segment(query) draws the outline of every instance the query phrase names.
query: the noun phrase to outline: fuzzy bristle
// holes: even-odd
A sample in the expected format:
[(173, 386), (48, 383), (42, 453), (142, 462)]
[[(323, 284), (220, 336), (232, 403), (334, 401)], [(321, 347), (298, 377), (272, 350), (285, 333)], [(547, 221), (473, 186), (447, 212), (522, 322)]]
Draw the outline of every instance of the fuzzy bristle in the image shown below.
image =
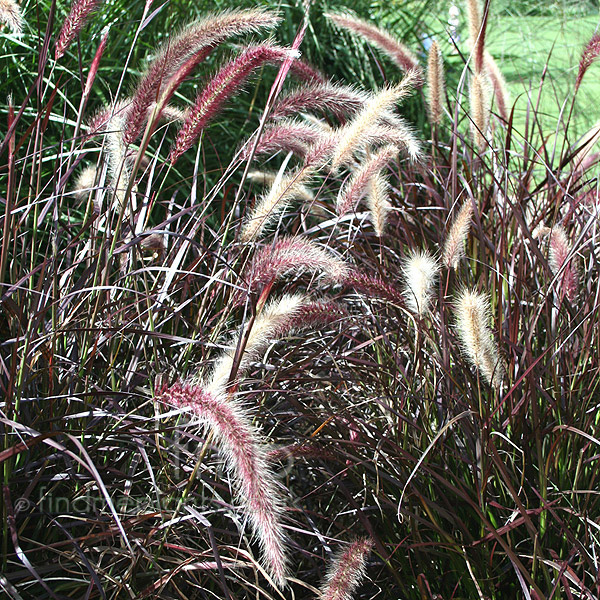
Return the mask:
[(555, 226), (552, 230), (550, 234), (549, 264), (555, 276), (559, 277), (559, 288), (567, 297), (571, 302), (577, 297), (578, 282), (577, 263), (565, 230), (562, 226)]
[(370, 211), (371, 221), (375, 230), (376, 235), (381, 238), (383, 235), (387, 221), (387, 217), (392, 207), (390, 200), (389, 188), (390, 188), (388, 181), (384, 176), (378, 173), (371, 180), (368, 186), (367, 203)]
[(418, 60), (414, 53), (407, 47), (388, 33), (365, 21), (349, 14), (326, 14), (324, 15), (340, 27), (356, 34), (370, 42), (385, 54), (392, 59), (393, 62), (404, 71), (408, 71), (419, 68)]
[(343, 215), (350, 211), (355, 209), (357, 204), (368, 190), (370, 182), (383, 170), (387, 163), (394, 159), (398, 152), (397, 148), (390, 146), (385, 146), (374, 154), (355, 170), (352, 176), (344, 185), (339, 192), (336, 205), (336, 210), (339, 215)]
[(99, 0), (75, 0), (67, 17), (64, 22), (57, 40), (55, 50), (55, 59), (58, 60), (63, 56), (71, 44), (99, 4)]
[(319, 272), (328, 280), (334, 282), (341, 282), (347, 276), (348, 268), (345, 263), (307, 238), (297, 237), (286, 237), (279, 240), (272, 246), (261, 249), (254, 257), (244, 276), (247, 282), (248, 290), (255, 293), (283, 276), (291, 274), (298, 274), (305, 271)]
[[(273, 27), (280, 21), (274, 13), (262, 10), (248, 9), (230, 11), (215, 15), (208, 15), (201, 20), (187, 26), (180, 34), (173, 36), (159, 48), (157, 54), (142, 77), (134, 93), (126, 120), (124, 136), (126, 143), (131, 143), (139, 136), (146, 121), (151, 104), (159, 101), (172, 78), (177, 78), (179, 83), (220, 44), (231, 36), (257, 31), (261, 29)], [(175, 86), (170, 86), (172, 94)]]
[(286, 538), (282, 524), (284, 508), (280, 487), (267, 461), (265, 446), (246, 409), (230, 395), (221, 390), (206, 391), (201, 385), (177, 383), (158, 391), (156, 400), (182, 408), (189, 408), (194, 419), (214, 436), (215, 444), (222, 455), (234, 482), (237, 500), (242, 504), (261, 547), (264, 567), (279, 588), (283, 588), (287, 585), (288, 558), (286, 550)]
[(22, 33), (24, 21), (19, 4), (14, 0), (0, 0), (0, 24), (5, 24), (13, 34), (18, 35)]
[(485, 295), (469, 290), (464, 290), (457, 299), (455, 306), (457, 331), (461, 344), (463, 353), (489, 384), (497, 387), (501, 384), (504, 374), (504, 370), (490, 326), (490, 305), (489, 300)]
[(404, 262), (402, 270), (403, 274), (404, 292), (407, 308), (421, 317), (428, 312), (432, 297), (433, 290), (437, 277), (439, 269), (439, 265), (434, 257), (424, 251), (415, 251)]
[(488, 76), (493, 88), (496, 109), (499, 115), (506, 121), (508, 121), (508, 108), (511, 102), (506, 82), (494, 58), (486, 51), (484, 57), (484, 61)]
[(332, 563), (328, 569), (325, 581), (320, 590), (319, 596), (320, 600), (351, 600), (355, 592), (361, 583), (365, 575), (366, 569), (366, 560), (370, 552), (374, 542), (369, 538), (362, 538), (351, 543), (346, 550), (339, 555)]
[(242, 242), (248, 242), (258, 237), (285, 209), (294, 198), (302, 198), (307, 200), (306, 195), (308, 191), (304, 184), (310, 176), (311, 170), (306, 167), (296, 172), (276, 180), (268, 193), (259, 198), (254, 208), (243, 226), (240, 238)]
[(474, 74), (471, 79), (469, 89), (470, 107), (471, 131), (474, 142), (479, 151), (483, 151), (487, 146), (487, 132), (489, 123), (491, 99), (492, 87), (487, 72), (480, 72)]
[(296, 54), (289, 49), (277, 47), (271, 44), (263, 44), (245, 48), (241, 54), (222, 68), (204, 88), (197, 98), (193, 106), (188, 112), (170, 154), (170, 160), (172, 164), (192, 145), (208, 122), (215, 117), (229, 98), (238, 91), (252, 71), (267, 62), (283, 61), (292, 54)]
[(457, 269), (459, 262), (465, 255), (465, 245), (473, 214), (473, 202), (469, 199), (462, 205), (450, 228), (445, 241), (442, 255), (444, 265), (449, 268)]
[(363, 108), (350, 123), (342, 128), (338, 144), (331, 158), (331, 166), (334, 170), (348, 161), (359, 147), (364, 143), (369, 129), (381, 122), (382, 117), (400, 100), (406, 96), (414, 85), (416, 76), (415, 72), (410, 72), (404, 78), (401, 83), (391, 87), (385, 88), (374, 95), (365, 104)]
[(443, 106), (445, 98), (445, 85), (443, 64), (440, 47), (438, 43), (434, 41), (429, 49), (427, 71), (427, 93), (430, 121), (434, 124), (439, 124), (443, 116)]

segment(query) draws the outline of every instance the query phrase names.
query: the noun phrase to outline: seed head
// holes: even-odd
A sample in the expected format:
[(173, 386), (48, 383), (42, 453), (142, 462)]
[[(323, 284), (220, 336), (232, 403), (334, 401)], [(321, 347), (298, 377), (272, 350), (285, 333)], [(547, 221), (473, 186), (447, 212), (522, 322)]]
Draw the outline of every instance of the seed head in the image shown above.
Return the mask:
[(437, 277), (439, 266), (435, 258), (425, 251), (417, 251), (410, 254), (404, 262), (402, 270), (404, 282), (404, 294), (407, 307), (414, 313), (421, 317), (428, 312), (433, 290)]
[(319, 596), (320, 600), (351, 600), (354, 593), (361, 583), (366, 571), (366, 560), (373, 544), (372, 540), (368, 538), (363, 538), (357, 540), (350, 544), (348, 548), (333, 561), (328, 570), (325, 582), (321, 588)]
[(464, 290), (459, 296), (455, 304), (457, 330), (463, 353), (489, 384), (497, 387), (501, 384), (504, 373), (503, 365), (499, 357), (496, 343), (489, 325), (490, 319), (490, 305), (488, 297), (471, 290)]

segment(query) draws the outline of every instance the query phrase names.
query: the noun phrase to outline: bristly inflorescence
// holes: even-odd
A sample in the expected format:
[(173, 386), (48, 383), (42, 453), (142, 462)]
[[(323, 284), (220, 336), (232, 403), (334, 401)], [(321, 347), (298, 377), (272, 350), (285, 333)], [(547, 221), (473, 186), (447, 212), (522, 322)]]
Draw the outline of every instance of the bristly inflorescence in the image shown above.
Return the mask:
[(449, 268), (457, 269), (460, 261), (465, 255), (465, 245), (473, 214), (473, 201), (469, 199), (463, 203), (448, 232), (445, 240), (442, 255), (442, 259), (445, 266)]
[(413, 312), (422, 318), (428, 311), (431, 303), (435, 283), (436, 283), (439, 267), (437, 260), (425, 251), (414, 251), (404, 260), (403, 269), (404, 294), (407, 307)]
[(230, 97), (238, 91), (252, 71), (267, 62), (283, 61), (291, 55), (297, 57), (297, 53), (286, 48), (282, 48), (271, 44), (262, 44), (244, 49), (240, 55), (220, 69), (216, 76), (206, 85), (198, 96), (193, 106), (188, 112), (170, 154), (170, 160), (173, 164), (192, 145), (208, 122), (213, 119)]
[(549, 263), (553, 273), (558, 279), (558, 289), (571, 301), (576, 299), (578, 287), (578, 283), (577, 262), (565, 230), (562, 226), (555, 226), (550, 233)]
[(64, 54), (92, 14), (97, 9), (100, 0), (74, 0), (70, 11), (64, 22), (57, 40), (55, 50), (55, 60), (60, 59)]
[(465, 289), (458, 297), (455, 304), (456, 324), (457, 331), (463, 352), (472, 364), (481, 374), (487, 382), (495, 387), (500, 386), (504, 376), (504, 367), (498, 352), (498, 348), (489, 324), (491, 316), (489, 298), (473, 290)]
[(200, 384), (178, 382), (171, 386), (159, 388), (155, 394), (158, 401), (181, 408), (189, 408), (194, 420), (213, 434), (217, 446), (233, 479), (238, 500), (243, 505), (261, 547), (264, 566), (278, 587), (286, 587), (288, 568), (288, 558), (286, 548), (286, 538), (282, 524), (284, 506), (280, 488), (267, 462), (265, 445), (245, 408), (224, 390), (207, 390)]
[[(165, 90), (169, 89), (169, 93), (173, 93), (176, 86), (221, 43), (231, 36), (252, 32), (275, 26), (280, 21), (275, 13), (262, 10), (249, 9), (225, 12), (217, 15), (210, 15), (188, 26), (178, 35), (164, 43), (142, 77), (133, 95), (125, 124), (124, 139), (127, 144), (132, 143), (141, 133), (148, 115), (148, 110), (152, 104), (160, 101)], [(177, 80), (174, 84), (169, 85), (173, 78)]]
[[(392, 59), (394, 63), (404, 71), (420, 70), (418, 60), (412, 51), (407, 47), (388, 33), (365, 21), (347, 13), (348, 14), (326, 14), (325, 16), (332, 20), (335, 24), (342, 28), (352, 32), (367, 40), (378, 48), (385, 54)], [(417, 85), (421, 85), (423, 81), (419, 78)]]
[(0, 0), (0, 24), (6, 24), (14, 35), (19, 35), (22, 33), (24, 21), (19, 4), (14, 0)]
[(348, 273), (348, 267), (343, 261), (337, 258), (329, 251), (322, 248), (307, 238), (297, 237), (285, 237), (279, 240), (273, 245), (260, 249), (255, 255), (244, 276), (250, 293), (256, 293), (283, 276), (290, 274), (298, 274), (304, 271), (308, 271), (321, 273), (325, 278), (333, 282), (342, 282)]
[(366, 572), (366, 561), (374, 542), (369, 538), (361, 538), (351, 543), (330, 565), (324, 583), (320, 588), (319, 600), (351, 600), (362, 581)]

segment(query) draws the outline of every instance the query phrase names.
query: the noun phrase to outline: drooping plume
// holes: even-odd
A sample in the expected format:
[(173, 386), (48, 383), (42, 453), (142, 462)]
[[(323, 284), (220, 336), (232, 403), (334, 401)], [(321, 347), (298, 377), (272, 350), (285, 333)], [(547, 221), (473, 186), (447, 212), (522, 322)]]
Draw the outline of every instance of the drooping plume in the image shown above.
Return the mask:
[(358, 35), (374, 45), (390, 58), (399, 67), (404, 71), (419, 69), (418, 60), (412, 51), (388, 33), (367, 22), (348, 14), (324, 14), (337, 25), (342, 28), (352, 32)]
[(410, 254), (404, 262), (402, 270), (404, 287), (404, 294), (407, 307), (414, 313), (421, 317), (428, 312), (432, 297), (434, 287), (439, 269), (439, 265), (433, 256), (424, 251), (417, 251)]
[(258, 199), (254, 208), (243, 226), (240, 238), (242, 242), (248, 242), (258, 237), (285, 209), (294, 198), (305, 198), (307, 189), (304, 184), (313, 170), (305, 167), (296, 172), (289, 175), (285, 175), (276, 180), (269, 191)]
[(403, 306), (405, 302), (404, 294), (393, 285), (379, 278), (354, 270), (350, 270), (346, 278), (345, 283), (347, 285), (371, 298), (377, 298), (391, 302), (399, 306)]
[(99, 0), (74, 0), (69, 13), (64, 22), (57, 40), (55, 50), (55, 59), (58, 60), (63, 56), (70, 45), (77, 36), (92, 14), (99, 4)]
[(369, 131), (374, 125), (379, 124), (394, 104), (407, 95), (414, 85), (416, 76), (415, 72), (411, 70), (403, 79), (401, 83), (391, 87), (385, 88), (374, 95), (365, 104), (361, 111), (355, 116), (353, 120), (341, 129), (339, 142), (332, 156), (331, 163), (332, 168), (335, 169), (344, 164), (365, 141)]
[(251, 365), (264, 351), (273, 339), (279, 338), (292, 330), (305, 326), (302, 320), (303, 311), (311, 302), (308, 297), (302, 294), (288, 294), (267, 304), (260, 312), (254, 321), (249, 323), (241, 333), (234, 337), (231, 343), (216, 360), (206, 389), (210, 391), (223, 389), (227, 386), (231, 377), (237, 345), (241, 334), (246, 340), (244, 350), (238, 365), (234, 380), (239, 381)]
[(345, 263), (307, 238), (299, 237), (286, 237), (277, 241), (274, 245), (263, 248), (257, 252), (243, 276), (250, 292), (258, 292), (278, 279), (286, 275), (300, 273), (304, 271), (319, 272), (327, 279), (333, 282), (342, 282), (348, 272), (348, 268)]
[(577, 263), (565, 230), (562, 226), (555, 226), (550, 233), (549, 262), (551, 268), (554, 275), (558, 277), (558, 287), (567, 297), (571, 302), (577, 297), (578, 280)]
[(443, 62), (440, 47), (435, 40), (431, 45), (428, 55), (427, 78), (427, 93), (430, 121), (434, 124), (439, 124), (443, 116), (443, 106), (445, 98), (445, 84)]
[(508, 108), (510, 104), (510, 98), (506, 82), (494, 58), (486, 51), (484, 55), (484, 62), (487, 74), (491, 83), (494, 92), (495, 104), (496, 109), (499, 115), (506, 121), (508, 120)]
[(322, 113), (328, 111), (338, 118), (342, 119), (349, 115), (353, 114), (361, 108), (368, 99), (368, 95), (364, 92), (349, 86), (327, 82), (300, 87), (282, 97), (275, 103), (271, 112), (271, 118), (275, 119), (296, 114), (302, 111), (314, 111)]
[(146, 121), (149, 107), (154, 103), (159, 101), (170, 80), (179, 73), (179, 83), (201, 62), (207, 57), (214, 48), (231, 36), (252, 32), (275, 26), (280, 20), (274, 13), (262, 10), (249, 9), (226, 12), (216, 15), (210, 15), (197, 22), (190, 25), (181, 32), (164, 43), (142, 77), (134, 93), (128, 113), (125, 127), (124, 138), (127, 144), (131, 143), (139, 136)]
[(443, 262), (446, 267), (456, 269), (460, 261), (465, 255), (465, 245), (473, 214), (473, 203), (469, 198), (462, 206), (452, 224), (446, 237), (443, 250)]
[(19, 4), (14, 0), (0, 0), (0, 24), (6, 24), (13, 34), (18, 35), (22, 34), (24, 20), (22, 14)]
[(579, 69), (575, 88), (578, 89), (587, 70), (600, 54), (600, 33), (595, 33), (586, 45), (582, 53), (579, 65)]
[(348, 548), (333, 561), (328, 570), (325, 581), (320, 590), (319, 597), (320, 600), (352, 600), (354, 593), (361, 583), (365, 575), (366, 569), (366, 561), (373, 545), (372, 539), (366, 538), (362, 538), (351, 543)]
[(222, 68), (197, 97), (194, 105), (188, 112), (170, 154), (170, 160), (173, 164), (195, 141), (204, 127), (222, 108), (226, 101), (239, 90), (251, 72), (266, 62), (284, 61), (291, 53), (296, 55), (292, 50), (268, 44), (262, 44), (247, 48), (237, 57)]
[(358, 203), (368, 190), (369, 185), (376, 175), (380, 173), (388, 163), (396, 157), (398, 153), (397, 147), (389, 146), (385, 146), (376, 152), (360, 166), (354, 171), (352, 176), (342, 187), (339, 192), (336, 205), (336, 211), (339, 215), (343, 215), (356, 208)]
[[(292, 120), (285, 119), (265, 128), (255, 149), (254, 155), (269, 154), (274, 154), (280, 151), (288, 152), (292, 152), (300, 157), (305, 156), (310, 145), (315, 143), (324, 133), (313, 124)], [(252, 143), (247, 143), (241, 154), (243, 161), (248, 159), (252, 150)]]
[(469, 290), (464, 290), (457, 299), (455, 307), (456, 315), (456, 326), (463, 353), (489, 384), (496, 387), (501, 384), (504, 374), (504, 368), (498, 353), (498, 349), (489, 324), (491, 317), (489, 300), (485, 295)]
[(159, 401), (178, 407), (190, 409), (194, 419), (213, 434), (215, 443), (233, 480), (237, 499), (244, 508), (261, 548), (264, 567), (279, 588), (286, 587), (288, 558), (286, 551), (286, 537), (282, 526), (283, 502), (279, 486), (267, 462), (265, 446), (258, 431), (253, 425), (249, 414), (239, 402), (222, 390), (205, 390), (201, 384), (187, 383), (177, 383), (158, 390), (156, 396)]

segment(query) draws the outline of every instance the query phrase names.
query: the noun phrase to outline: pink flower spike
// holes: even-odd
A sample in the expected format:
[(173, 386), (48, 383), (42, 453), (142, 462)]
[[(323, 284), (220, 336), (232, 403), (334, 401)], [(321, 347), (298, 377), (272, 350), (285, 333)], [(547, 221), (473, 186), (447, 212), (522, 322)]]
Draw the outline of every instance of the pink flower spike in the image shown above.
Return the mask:
[(261, 44), (262, 45), (248, 47), (237, 57), (220, 70), (217, 74), (208, 84), (197, 98), (178, 134), (177, 138), (170, 154), (170, 160), (172, 164), (192, 145), (208, 122), (221, 110), (224, 104), (232, 95), (236, 93), (253, 70), (266, 62), (284, 61), (290, 55), (291, 49), (282, 48), (269, 44)]
[(179, 34), (170, 38), (160, 48), (155, 59), (151, 63), (139, 83), (133, 96), (125, 127), (124, 138), (126, 144), (132, 143), (141, 133), (145, 123), (149, 107), (159, 100), (166, 87), (170, 84), (173, 89), (176, 84), (170, 80), (179, 73), (178, 84), (182, 81), (193, 69), (207, 57), (214, 48), (231, 36), (247, 33), (275, 26), (280, 20), (274, 13), (262, 10), (249, 9), (224, 12), (217, 15), (209, 15), (201, 20), (188, 26)]
[(595, 33), (589, 41), (583, 51), (580, 61), (578, 74), (576, 82), (576, 90), (580, 85), (585, 73), (594, 61), (600, 54), (600, 33)]
[[(417, 58), (413, 52), (385, 31), (379, 29), (373, 25), (349, 14), (325, 14), (325, 16), (331, 20), (337, 25), (342, 28), (352, 32), (368, 41), (378, 48), (385, 54), (391, 58), (394, 63), (404, 71), (409, 71), (415, 69), (420, 69)], [(418, 86), (424, 84), (421, 78), (416, 85)]]
[(378, 298), (389, 301), (399, 306), (404, 306), (405, 302), (404, 296), (401, 290), (397, 289), (392, 285), (376, 277), (372, 277), (357, 271), (351, 270), (345, 280), (345, 284), (353, 288), (357, 291), (364, 293), (369, 297)]
[(68, 48), (99, 4), (98, 0), (75, 0), (72, 6), (69, 14), (63, 24), (55, 48), (55, 60), (59, 60), (65, 53)]
[(90, 92), (97, 73), (102, 55), (106, 47), (110, 30), (110, 26), (108, 26), (104, 29), (102, 38), (90, 67), (90, 69), (86, 81), (84, 92), (84, 97), (88, 96)]
[(328, 571), (324, 585), (321, 588), (319, 596), (320, 600), (351, 600), (356, 590), (364, 577), (366, 568), (366, 559), (373, 545), (373, 541), (369, 538), (363, 538), (355, 541), (333, 562)]
[(390, 146), (384, 146), (363, 163), (354, 173), (350, 179), (340, 190), (337, 201), (336, 208), (337, 215), (343, 215), (355, 209), (358, 203), (368, 190), (369, 183), (374, 179), (376, 175), (382, 171), (387, 164), (397, 156), (398, 152), (397, 148)]
[[(301, 157), (306, 155), (309, 145), (314, 144), (323, 134), (313, 125), (289, 120), (285, 120), (266, 128), (262, 134), (254, 153), (255, 156), (263, 154), (274, 154), (280, 151), (288, 152), (290, 151)], [(250, 157), (252, 146), (249, 142), (243, 150), (241, 154), (241, 159), (246, 160)]]
[(238, 501), (242, 503), (262, 550), (262, 560), (267, 571), (279, 589), (286, 586), (288, 560), (285, 547), (285, 536), (281, 522), (283, 513), (283, 503), (277, 482), (267, 462), (266, 449), (246, 410), (226, 392), (208, 392), (199, 385), (179, 383), (157, 390), (156, 397), (158, 401), (178, 407), (189, 407), (193, 416), (200, 424), (213, 433), (216, 444), (234, 481)]
[(331, 255), (331, 253), (321, 248), (308, 239), (300, 237), (287, 237), (280, 240), (272, 246), (261, 249), (256, 255), (250, 265), (246, 276), (250, 292), (259, 292), (265, 287), (286, 274), (297, 273), (308, 270), (322, 272), (327, 279), (334, 282), (342, 282), (348, 274), (348, 269), (345, 263)]
[(550, 244), (549, 263), (553, 273), (559, 278), (558, 286), (571, 302), (576, 298), (578, 286), (578, 278), (576, 260), (573, 254), (566, 232), (562, 226), (555, 226), (550, 235)]
[(367, 96), (364, 92), (357, 91), (352, 87), (329, 83), (316, 83), (311, 85), (300, 87), (283, 97), (275, 104), (271, 113), (271, 118), (276, 119), (291, 115), (306, 110), (323, 112), (330, 111), (339, 119), (343, 119), (347, 116), (356, 113), (365, 103)]

